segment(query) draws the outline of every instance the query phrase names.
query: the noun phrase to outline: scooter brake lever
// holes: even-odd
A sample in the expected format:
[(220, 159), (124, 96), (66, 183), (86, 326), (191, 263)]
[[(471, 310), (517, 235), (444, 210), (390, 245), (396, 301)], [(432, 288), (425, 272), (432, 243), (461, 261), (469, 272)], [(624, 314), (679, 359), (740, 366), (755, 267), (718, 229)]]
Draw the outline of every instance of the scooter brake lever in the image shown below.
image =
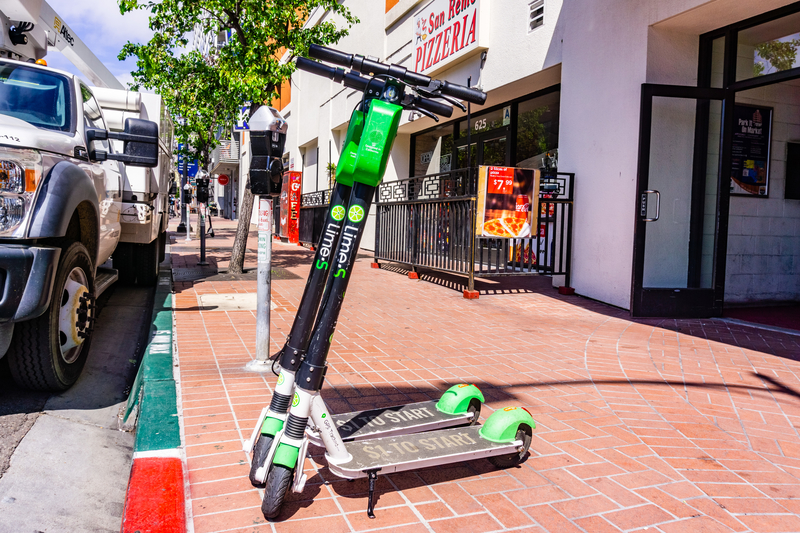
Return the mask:
[(420, 113), (428, 117), (433, 119), (435, 122), (439, 122), (439, 118), (435, 114), (424, 109), (420, 108), (415, 105), (419, 98), (407, 93), (402, 100), (401, 105), (406, 109), (410, 111), (415, 111)]
[(442, 99), (446, 101), (451, 105), (455, 106), (459, 108), (464, 112), (467, 110), (465, 105), (460, 101), (450, 96), (428, 91), (428, 90), (421, 88), (417, 88), (417, 92), (424, 97), (429, 98), (438, 98)]
[(439, 117), (432, 113), (426, 110), (412, 105), (408, 107), (409, 110), (418, 112), (428, 117), (433, 119), (434, 121), (438, 123), (439, 121)]

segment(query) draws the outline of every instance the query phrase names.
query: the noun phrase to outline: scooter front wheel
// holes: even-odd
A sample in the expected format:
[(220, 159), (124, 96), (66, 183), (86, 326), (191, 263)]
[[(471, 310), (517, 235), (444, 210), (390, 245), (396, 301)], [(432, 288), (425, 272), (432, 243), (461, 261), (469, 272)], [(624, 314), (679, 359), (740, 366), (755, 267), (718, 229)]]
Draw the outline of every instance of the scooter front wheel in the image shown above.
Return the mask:
[(294, 475), (294, 468), (289, 468), (275, 464), (270, 470), (267, 478), (267, 482), (261, 508), (264, 517), (268, 519), (276, 518), (280, 514), (282, 506), (291, 486)]
[(273, 441), (274, 436), (263, 434), (259, 434), (258, 439), (254, 448), (251, 466), (249, 476), (252, 486), (260, 488), (265, 487), (265, 483), (259, 482), (256, 478), (256, 472), (260, 467), (264, 465), (267, 456)]

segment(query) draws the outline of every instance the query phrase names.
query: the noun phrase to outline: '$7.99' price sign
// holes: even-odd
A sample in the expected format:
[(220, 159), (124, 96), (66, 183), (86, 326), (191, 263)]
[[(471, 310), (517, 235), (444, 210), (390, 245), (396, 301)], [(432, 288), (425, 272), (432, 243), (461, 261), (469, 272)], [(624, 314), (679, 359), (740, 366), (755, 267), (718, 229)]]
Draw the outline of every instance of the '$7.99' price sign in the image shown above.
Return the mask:
[(488, 167), (487, 183), (487, 192), (490, 194), (513, 194), (513, 187), (514, 169), (505, 167)]

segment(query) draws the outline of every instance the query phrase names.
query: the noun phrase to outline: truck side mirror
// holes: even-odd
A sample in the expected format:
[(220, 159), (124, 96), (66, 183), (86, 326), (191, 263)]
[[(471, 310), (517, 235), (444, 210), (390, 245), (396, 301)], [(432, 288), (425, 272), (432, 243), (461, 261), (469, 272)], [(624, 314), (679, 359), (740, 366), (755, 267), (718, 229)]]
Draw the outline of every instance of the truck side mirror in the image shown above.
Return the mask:
[(90, 150), (89, 155), (90, 159), (95, 161), (116, 160), (131, 166), (148, 167), (154, 167), (158, 165), (159, 148), (158, 143), (159, 138), (158, 131), (158, 125), (154, 122), (141, 119), (127, 118), (125, 122), (125, 128), (123, 133), (110, 132), (100, 129), (90, 128), (86, 130), (87, 144), (91, 146), (92, 141), (99, 140), (114, 139), (124, 141), (123, 154), (111, 154), (98, 150)]

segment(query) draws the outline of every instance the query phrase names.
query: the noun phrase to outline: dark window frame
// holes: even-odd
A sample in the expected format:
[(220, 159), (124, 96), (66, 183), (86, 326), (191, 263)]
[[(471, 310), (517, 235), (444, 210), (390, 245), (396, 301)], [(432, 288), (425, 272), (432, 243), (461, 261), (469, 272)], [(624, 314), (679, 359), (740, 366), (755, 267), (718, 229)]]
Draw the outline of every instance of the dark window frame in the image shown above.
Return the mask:
[[(518, 104), (525, 101), (530, 100), (556, 92), (560, 92), (561, 88), (561, 84), (559, 83), (514, 99), (491, 107), (481, 108), (479, 113), (473, 112), (471, 118), (474, 120), (482, 115), (490, 113), (511, 105), (511, 123), (507, 126), (508, 130), (509, 142), (511, 143), (510, 152), (511, 161), (516, 161), (516, 150), (517, 134), (516, 136), (518, 113)], [(429, 133), (435, 130), (441, 126), (453, 126), (453, 142), (456, 147), (465, 136), (459, 137), (459, 130), (461, 122), (466, 122), (467, 118), (465, 115), (455, 120), (433, 126), (424, 130), (411, 134), (409, 154), (409, 177), (415, 177), (413, 172), (415, 165), (416, 137)], [(477, 134), (471, 136), (475, 139)], [(491, 130), (494, 132), (500, 130)]]

